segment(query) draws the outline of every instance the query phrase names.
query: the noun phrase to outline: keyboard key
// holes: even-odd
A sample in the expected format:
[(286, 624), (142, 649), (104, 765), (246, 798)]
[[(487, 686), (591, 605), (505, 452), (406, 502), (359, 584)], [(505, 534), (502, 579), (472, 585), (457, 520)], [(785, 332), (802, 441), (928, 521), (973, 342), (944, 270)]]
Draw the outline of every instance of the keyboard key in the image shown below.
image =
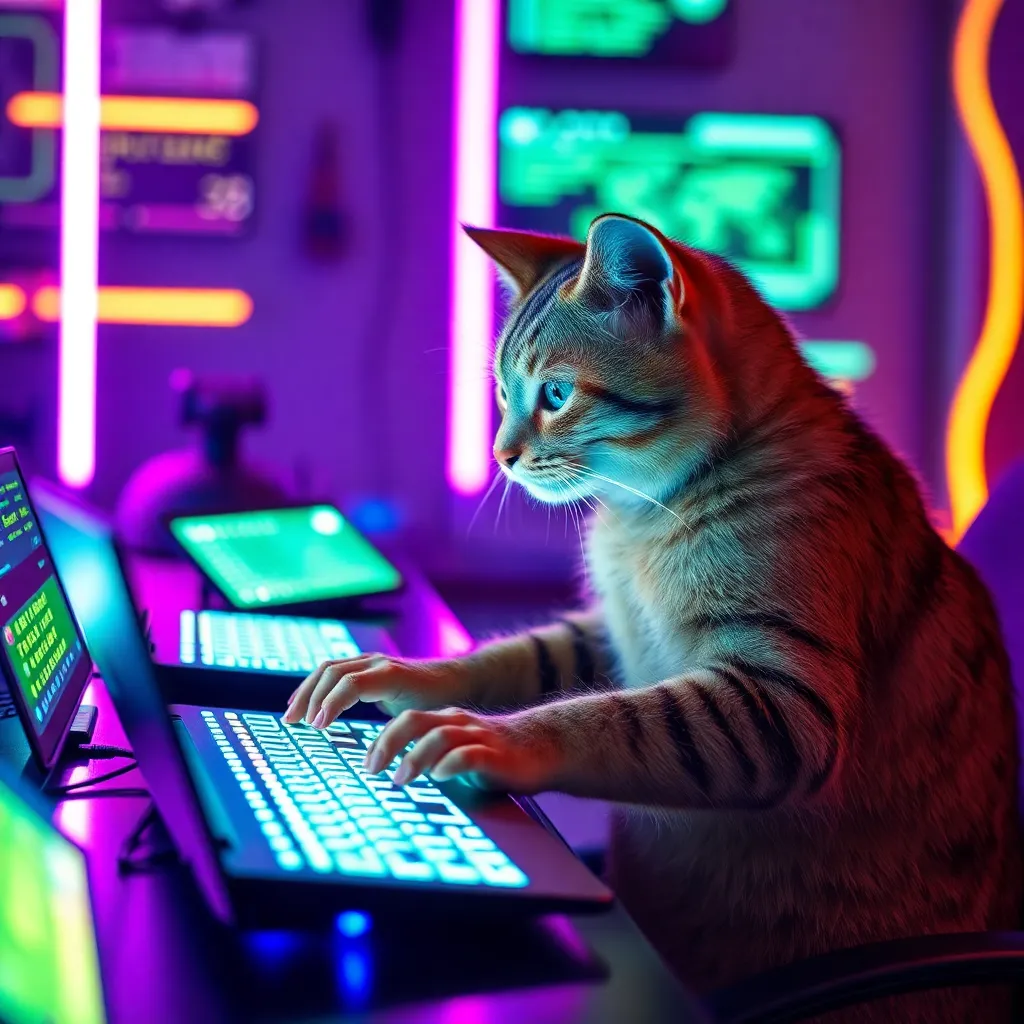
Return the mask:
[(442, 862), (435, 865), (438, 875), (443, 881), (456, 884), (479, 884), (481, 880), (479, 872), (468, 864), (446, 863)]
[(339, 870), (346, 874), (372, 876), (383, 876), (387, 874), (386, 868), (378, 855), (372, 849), (367, 847), (359, 853), (338, 853), (334, 858)]
[(384, 857), (389, 870), (395, 878), (404, 879), (427, 880), (432, 879), (437, 875), (434, 869), (428, 862), (411, 859), (407, 859), (398, 853), (393, 853)]
[(258, 712), (245, 713), (204, 711), (203, 717), (228, 766), (236, 776), (270, 851), (281, 870), (292, 872), (303, 868), (324, 874), (336, 872), (354, 877), (387, 877), (412, 882), (517, 887), (529, 884), (525, 874), (427, 777), (405, 786), (395, 786), (391, 769), (383, 776), (370, 776), (361, 769), (365, 748), (381, 730), (379, 725), (354, 722), (335, 723), (326, 735), (303, 726), (284, 727), (277, 716)]

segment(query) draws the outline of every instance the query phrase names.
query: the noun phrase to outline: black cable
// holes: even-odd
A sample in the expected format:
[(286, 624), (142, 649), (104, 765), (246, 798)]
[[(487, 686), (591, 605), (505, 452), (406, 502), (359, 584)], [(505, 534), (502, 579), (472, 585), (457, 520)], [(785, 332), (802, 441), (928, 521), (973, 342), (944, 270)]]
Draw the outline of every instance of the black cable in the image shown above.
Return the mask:
[(87, 789), (74, 791), (61, 796), (62, 801), (107, 798), (129, 798), (146, 797), (150, 795), (147, 789), (136, 787), (109, 787), (92, 791)]
[(133, 751), (127, 748), (110, 745), (100, 744), (87, 744), (75, 748), (76, 753), (86, 754), (90, 760), (106, 759), (118, 757), (130, 758), (134, 759), (134, 755)]
[(47, 790), (49, 794), (59, 797), (70, 792), (93, 786), (125, 774), (137, 768), (137, 762), (133, 760), (129, 764), (123, 765), (108, 772)]

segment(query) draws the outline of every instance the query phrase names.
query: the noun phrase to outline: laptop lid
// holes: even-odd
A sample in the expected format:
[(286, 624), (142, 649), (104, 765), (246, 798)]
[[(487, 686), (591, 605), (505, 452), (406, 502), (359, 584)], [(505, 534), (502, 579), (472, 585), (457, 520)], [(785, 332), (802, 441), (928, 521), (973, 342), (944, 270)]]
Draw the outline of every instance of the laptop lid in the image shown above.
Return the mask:
[(63, 836), (6, 773), (0, 772), (0, 981), (0, 1019), (9, 1024), (105, 1024), (106, 1015), (85, 858), (81, 850)]
[(183, 860), (189, 864), (213, 912), (224, 921), (230, 920), (232, 915), (215, 848), (167, 713), (118, 555), (111, 526), (104, 517), (53, 485), (33, 482), (32, 493), (50, 543), (53, 558), (90, 643), (91, 650), (149, 788), (151, 796)]
[(13, 448), (0, 449), (0, 669), (21, 718), (36, 763), (45, 770), (56, 764), (92, 671), (92, 662), (54, 563), (25, 483)]

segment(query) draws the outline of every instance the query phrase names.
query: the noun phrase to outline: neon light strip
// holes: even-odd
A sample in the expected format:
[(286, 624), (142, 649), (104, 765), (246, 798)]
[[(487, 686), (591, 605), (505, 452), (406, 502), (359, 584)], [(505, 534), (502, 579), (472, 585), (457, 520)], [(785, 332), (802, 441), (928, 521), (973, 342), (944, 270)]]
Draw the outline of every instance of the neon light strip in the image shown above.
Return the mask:
[(992, 406), (1014, 356), (1022, 324), (1022, 280), (1024, 276), (1024, 215), (1020, 182), (1011, 149), (999, 121), (991, 95), (988, 77), (988, 59), (991, 34), (1003, 0), (966, 0), (957, 29), (953, 57), (953, 84), (959, 116), (982, 178), (986, 196), (990, 243), (987, 307), (980, 335), (954, 396), (947, 427), (946, 466), (954, 537), (959, 539), (989, 498), (984, 456), (987, 427)]
[(493, 277), (487, 256), (462, 233), (460, 225), (493, 226), (495, 203), (497, 112), (500, 30), (500, 0), (457, 0), (455, 22), (454, 152), (451, 323), (449, 377), (447, 477), (452, 489), (467, 496), (480, 492), (489, 481), (491, 392), (485, 385), (493, 330)]
[(92, 481), (95, 470), (96, 344), (100, 123), (100, 46), (101, 0), (67, 0), (64, 17), (64, 97), (65, 127), (63, 134), (60, 249), (62, 292), (60, 315), (58, 399), (58, 474), (68, 486), (85, 487)]
[(26, 307), (26, 296), (24, 290), (17, 285), (9, 284), (0, 284), (0, 320), (7, 320), (14, 319), (20, 316)]
[[(253, 306), (252, 298), (243, 291), (227, 289), (100, 287), (98, 291), (98, 321), (102, 323), (165, 326), (236, 327), (246, 322), (251, 317)], [(45, 286), (36, 292), (32, 300), (33, 313), (41, 320), (51, 322), (59, 318), (60, 290), (52, 286)]]
[[(101, 98), (101, 127), (105, 130), (242, 136), (251, 132), (259, 121), (259, 113), (254, 105), (242, 100), (190, 99), (160, 97), (105, 96)], [(8, 119), (17, 127), (58, 129), (63, 122), (61, 94), (44, 92), (21, 92), (9, 99), (6, 109)]]

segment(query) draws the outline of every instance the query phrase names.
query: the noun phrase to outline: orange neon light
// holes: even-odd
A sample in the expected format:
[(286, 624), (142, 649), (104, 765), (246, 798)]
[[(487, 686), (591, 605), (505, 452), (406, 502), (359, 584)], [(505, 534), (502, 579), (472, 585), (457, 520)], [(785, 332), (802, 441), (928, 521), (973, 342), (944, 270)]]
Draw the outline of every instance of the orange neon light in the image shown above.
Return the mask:
[(26, 306), (26, 295), (21, 287), (11, 284), (0, 284), (0, 320), (14, 319), (21, 315)]
[[(212, 327), (236, 327), (246, 322), (252, 314), (253, 304), (251, 297), (245, 292), (231, 289), (108, 287), (98, 289), (98, 322), (115, 324)], [(59, 319), (60, 292), (56, 286), (44, 286), (33, 295), (32, 310), (41, 321), (54, 322)]]
[(1024, 205), (1014, 157), (995, 110), (988, 79), (988, 59), (991, 34), (1003, 0), (966, 0), (957, 29), (953, 57), (953, 84), (959, 116), (981, 174), (986, 195), (990, 240), (988, 299), (980, 336), (954, 395), (947, 428), (946, 465), (954, 538), (960, 538), (989, 498), (984, 456), (986, 432), (992, 405), (1009, 368), (1018, 343), (1024, 309), (1021, 286), (1024, 279)]
[[(249, 134), (255, 127), (260, 116), (254, 104), (242, 100), (202, 99), (163, 97), (104, 96), (101, 100), (101, 128), (106, 130), (239, 136)], [(20, 92), (7, 102), (7, 118), (16, 126), (27, 128), (59, 128), (62, 123), (62, 97), (60, 93), (40, 92)]]

